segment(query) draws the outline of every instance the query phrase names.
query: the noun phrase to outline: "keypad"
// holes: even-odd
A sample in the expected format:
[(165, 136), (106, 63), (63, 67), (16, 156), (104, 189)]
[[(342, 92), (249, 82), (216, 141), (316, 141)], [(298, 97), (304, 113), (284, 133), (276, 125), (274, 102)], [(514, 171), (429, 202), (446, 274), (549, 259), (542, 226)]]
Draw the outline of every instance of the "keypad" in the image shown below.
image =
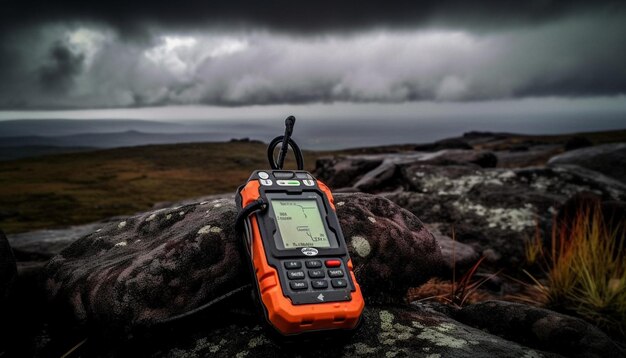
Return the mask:
[[(290, 290), (300, 292), (298, 300), (318, 302), (323, 302), (349, 299), (349, 293), (345, 293), (344, 289), (349, 287), (348, 279), (341, 260), (337, 259), (319, 260), (302, 259), (300, 260), (286, 260), (282, 261), (289, 283)], [(317, 299), (322, 291), (324, 296), (323, 300)]]

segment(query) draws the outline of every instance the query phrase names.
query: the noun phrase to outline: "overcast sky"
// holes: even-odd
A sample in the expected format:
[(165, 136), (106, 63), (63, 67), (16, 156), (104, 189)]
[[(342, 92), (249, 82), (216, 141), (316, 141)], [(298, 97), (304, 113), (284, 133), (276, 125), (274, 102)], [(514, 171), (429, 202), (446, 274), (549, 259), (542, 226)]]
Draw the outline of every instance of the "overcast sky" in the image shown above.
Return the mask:
[(0, 22), (0, 119), (61, 115), (53, 110), (81, 109), (82, 118), (94, 118), (105, 113), (132, 117), (138, 107), (160, 114), (218, 117), (220, 113), (238, 114), (279, 112), (286, 107), (308, 113), (322, 107), (332, 117), (341, 117), (341, 111), (351, 109), (350, 116), (378, 112), (394, 117), (411, 117), (411, 105), (439, 107), (443, 112), (471, 108), (496, 111), (504, 105), (515, 106), (520, 114), (545, 106), (547, 111), (557, 103), (577, 109), (596, 108), (598, 104), (624, 118), (624, 95), (626, 91), (626, 6), (624, 1), (405, 1), (391, 3), (387, 1), (189, 1), (185, 2), (125, 1), (88, 2), (87, 1), (1, 1)]

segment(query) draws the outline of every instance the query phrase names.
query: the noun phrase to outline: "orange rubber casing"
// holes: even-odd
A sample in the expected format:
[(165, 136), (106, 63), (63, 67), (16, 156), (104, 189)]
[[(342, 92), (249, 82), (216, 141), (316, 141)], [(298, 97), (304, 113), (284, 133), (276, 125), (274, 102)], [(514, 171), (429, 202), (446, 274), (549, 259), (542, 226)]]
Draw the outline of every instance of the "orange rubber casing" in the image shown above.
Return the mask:
[[(354, 275), (352, 261), (348, 259), (347, 266), (355, 288), (350, 301), (294, 305), (289, 298), (284, 296), (281, 288), (278, 274), (275, 268), (269, 265), (257, 221), (256, 215), (251, 215), (249, 219), (252, 233), (251, 252), (255, 275), (258, 285), (258, 292), (266, 313), (268, 322), (283, 335), (292, 335), (307, 332), (340, 329), (347, 330), (357, 328), (364, 306), (364, 302), (360, 288)], [(240, 192), (243, 208), (260, 197), (258, 180), (250, 180)], [(318, 187), (327, 197), (334, 212), (334, 199), (329, 188), (321, 182), (317, 181)]]

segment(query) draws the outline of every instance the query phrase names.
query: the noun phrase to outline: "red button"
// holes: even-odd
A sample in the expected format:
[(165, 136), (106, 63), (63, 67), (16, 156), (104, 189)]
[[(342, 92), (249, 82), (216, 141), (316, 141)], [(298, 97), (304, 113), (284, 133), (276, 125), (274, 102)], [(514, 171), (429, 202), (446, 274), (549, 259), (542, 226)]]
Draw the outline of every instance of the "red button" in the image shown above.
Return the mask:
[(339, 260), (326, 260), (325, 263), (326, 267), (339, 267), (341, 265), (341, 261)]

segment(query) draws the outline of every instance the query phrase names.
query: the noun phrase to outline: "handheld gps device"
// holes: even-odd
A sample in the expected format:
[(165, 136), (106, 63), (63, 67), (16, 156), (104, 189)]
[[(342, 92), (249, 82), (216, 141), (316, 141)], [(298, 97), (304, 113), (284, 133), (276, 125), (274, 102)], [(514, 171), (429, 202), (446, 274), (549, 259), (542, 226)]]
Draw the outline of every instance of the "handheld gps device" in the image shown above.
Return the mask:
[[(285, 135), (275, 138), (267, 147), (271, 170), (256, 170), (237, 191), (236, 204), (238, 209), (237, 222), (249, 261), (256, 289), (255, 293), (267, 322), (282, 335), (286, 336), (318, 331), (351, 330), (357, 327), (364, 307), (364, 301), (353, 271), (353, 267), (335, 210), (333, 197), (328, 187), (303, 169), (302, 153), (291, 137), (295, 118), (291, 115), (286, 121)], [(288, 146), (292, 147), (296, 158), (298, 170), (282, 170)], [(283, 143), (276, 163), (274, 160), (274, 150), (279, 143)]]

